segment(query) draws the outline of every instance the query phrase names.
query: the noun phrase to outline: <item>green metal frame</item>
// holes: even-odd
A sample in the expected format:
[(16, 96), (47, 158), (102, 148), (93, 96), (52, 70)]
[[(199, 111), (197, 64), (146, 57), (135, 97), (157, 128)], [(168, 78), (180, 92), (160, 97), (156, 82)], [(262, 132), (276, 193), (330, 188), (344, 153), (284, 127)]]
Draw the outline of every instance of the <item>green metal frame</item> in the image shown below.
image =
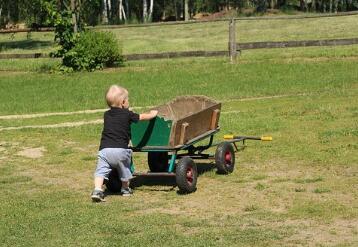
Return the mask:
[[(216, 133), (219, 132), (220, 128), (219, 128), (212, 130), (205, 133), (191, 140), (185, 144), (174, 147), (164, 146), (146, 146), (138, 148), (139, 147), (134, 147), (132, 148), (133, 152), (170, 152), (172, 153), (170, 158), (168, 170), (167, 172), (169, 173), (173, 173), (175, 168), (175, 162), (178, 157), (180, 157), (177, 152), (184, 150), (188, 150), (188, 155), (193, 154), (198, 151), (198, 155), (200, 156), (202, 151), (203, 151), (213, 146), (216, 146), (215, 144), (213, 145), (213, 138)], [(194, 147), (194, 143), (195, 144), (209, 137), (210, 137), (209, 145)], [(133, 174), (135, 171), (135, 167), (133, 161), (132, 161), (131, 166), (131, 170)], [(202, 157), (206, 157), (208, 156), (204, 156)]]

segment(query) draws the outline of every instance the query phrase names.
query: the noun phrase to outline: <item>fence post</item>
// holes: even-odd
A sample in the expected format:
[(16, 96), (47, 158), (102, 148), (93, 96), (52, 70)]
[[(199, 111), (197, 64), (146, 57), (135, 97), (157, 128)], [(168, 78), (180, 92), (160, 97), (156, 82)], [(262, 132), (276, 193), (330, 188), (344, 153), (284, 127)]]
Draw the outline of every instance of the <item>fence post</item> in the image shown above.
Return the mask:
[(232, 18), (229, 23), (229, 44), (228, 42), (229, 49), (230, 62), (235, 63), (237, 58), (237, 51), (236, 36), (235, 19)]

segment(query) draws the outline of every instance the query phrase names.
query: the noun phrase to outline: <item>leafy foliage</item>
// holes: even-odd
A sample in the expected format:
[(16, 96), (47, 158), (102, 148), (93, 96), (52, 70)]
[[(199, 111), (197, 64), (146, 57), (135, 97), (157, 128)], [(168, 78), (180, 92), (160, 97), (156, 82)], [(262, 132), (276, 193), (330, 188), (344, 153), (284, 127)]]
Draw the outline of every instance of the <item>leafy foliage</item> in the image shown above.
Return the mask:
[(63, 59), (63, 65), (62, 69), (66, 71), (70, 71), (75, 70), (75, 71), (84, 70), (91, 71), (105, 67), (116, 65), (120, 65), (124, 62), (120, 47), (113, 33), (105, 32), (85, 31), (76, 36), (73, 42), (73, 47), (64, 54)]
[(53, 17), (55, 29), (55, 40), (61, 47), (59, 50), (52, 54), (53, 56), (58, 57), (63, 57), (74, 45), (74, 39), (75, 39), (72, 21), (71, 18), (71, 12), (69, 11), (63, 11), (61, 14), (56, 12), (53, 13)]

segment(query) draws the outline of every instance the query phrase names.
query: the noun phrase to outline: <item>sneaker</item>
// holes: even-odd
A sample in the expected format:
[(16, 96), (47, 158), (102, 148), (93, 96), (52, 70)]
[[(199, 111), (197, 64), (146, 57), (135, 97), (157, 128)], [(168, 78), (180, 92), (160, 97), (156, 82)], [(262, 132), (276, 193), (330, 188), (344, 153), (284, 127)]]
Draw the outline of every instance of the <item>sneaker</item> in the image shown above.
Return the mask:
[(92, 201), (95, 202), (104, 202), (104, 200), (105, 202), (104, 195), (103, 191), (98, 190), (94, 190), (91, 195)]
[(124, 196), (131, 196), (133, 193), (132, 189), (130, 188), (121, 188), (121, 195)]

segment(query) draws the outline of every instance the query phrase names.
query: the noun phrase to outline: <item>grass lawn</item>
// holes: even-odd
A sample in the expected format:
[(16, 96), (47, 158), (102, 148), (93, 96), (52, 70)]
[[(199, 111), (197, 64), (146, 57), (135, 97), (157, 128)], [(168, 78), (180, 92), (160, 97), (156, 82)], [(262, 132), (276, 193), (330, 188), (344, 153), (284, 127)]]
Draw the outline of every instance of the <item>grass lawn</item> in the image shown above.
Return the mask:
[[(41, 72), (57, 63), (53, 60), (9, 60), (0, 62), (0, 238), (5, 246), (109, 246), (181, 246), (185, 245), (204, 246), (358, 246), (358, 144), (358, 46), (345, 47), (266, 50), (244, 52), (236, 65), (228, 63), (227, 58), (158, 60), (127, 63), (125, 67), (90, 73), (78, 73), (66, 75)], [(3, 115), (77, 111), (104, 108), (103, 91), (114, 82), (129, 88), (131, 106), (144, 107), (163, 103), (178, 95), (203, 94), (223, 102), (220, 133), (215, 137), (219, 141), (224, 133), (273, 136), (273, 142), (247, 142), (247, 147), (236, 155), (236, 169), (228, 176), (217, 175), (211, 163), (198, 163), (201, 172), (196, 193), (180, 196), (170, 179), (145, 180), (136, 185), (134, 197), (124, 199), (118, 195), (107, 195), (107, 203), (93, 204), (89, 198), (102, 124), (94, 124), (62, 128), (42, 128), (10, 130), (6, 128), (57, 124), (101, 119), (102, 112), (21, 119), (3, 119)], [(147, 171), (146, 158), (144, 153), (134, 153), (137, 170)]]
[[(116, 36), (122, 45), (124, 54), (141, 53), (153, 53), (175, 51), (206, 50), (227, 50), (228, 34), (228, 21), (217, 22), (201, 23), (181, 25), (174, 25), (152, 26), (101, 30), (114, 32)], [(358, 15), (352, 16), (329, 17), (314, 19), (280, 20), (241, 20), (236, 23), (238, 42), (277, 41), (300, 40), (346, 38), (357, 38), (358, 28)], [(31, 53), (38, 52), (47, 53), (56, 48), (53, 42), (54, 35), (51, 31), (47, 33), (34, 33), (28, 38), (26, 33), (10, 34), (0, 34), (0, 53)]]

